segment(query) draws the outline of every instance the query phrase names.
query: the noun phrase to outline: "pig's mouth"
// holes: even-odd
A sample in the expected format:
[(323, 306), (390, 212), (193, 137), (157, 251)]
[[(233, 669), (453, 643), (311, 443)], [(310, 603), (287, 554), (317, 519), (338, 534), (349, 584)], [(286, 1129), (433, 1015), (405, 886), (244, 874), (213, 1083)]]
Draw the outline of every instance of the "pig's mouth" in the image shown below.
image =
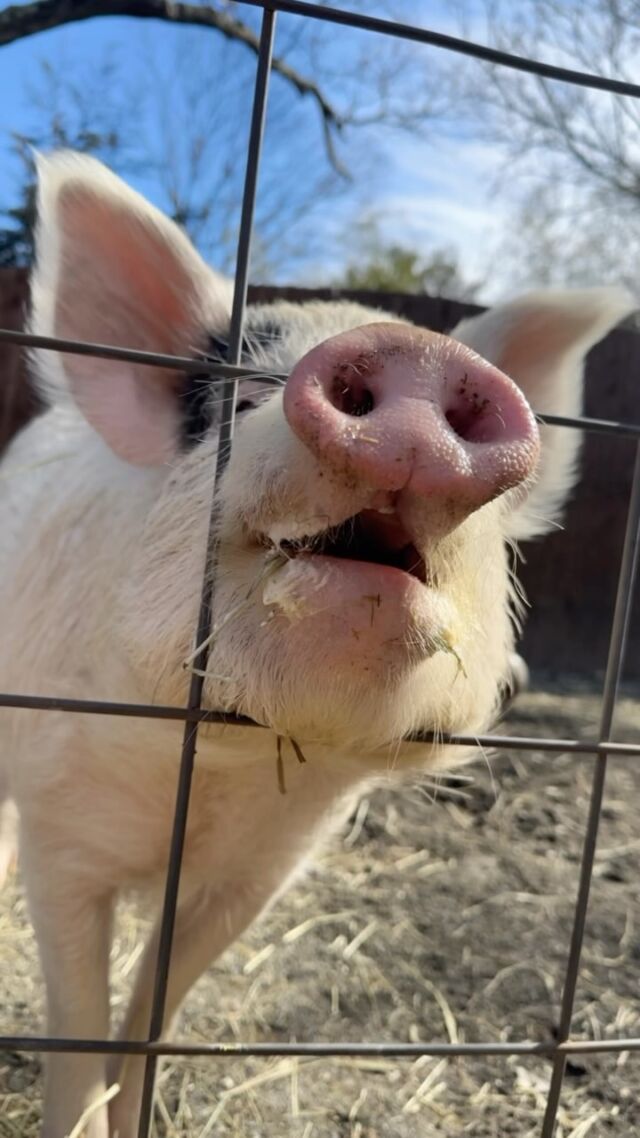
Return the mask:
[(278, 543), (278, 548), (288, 559), (303, 555), (317, 555), (363, 563), (376, 564), (399, 570), (425, 584), (431, 583), (425, 562), (412, 540), (411, 536), (396, 514), (384, 514), (369, 508), (320, 533), (291, 540), (283, 540)]

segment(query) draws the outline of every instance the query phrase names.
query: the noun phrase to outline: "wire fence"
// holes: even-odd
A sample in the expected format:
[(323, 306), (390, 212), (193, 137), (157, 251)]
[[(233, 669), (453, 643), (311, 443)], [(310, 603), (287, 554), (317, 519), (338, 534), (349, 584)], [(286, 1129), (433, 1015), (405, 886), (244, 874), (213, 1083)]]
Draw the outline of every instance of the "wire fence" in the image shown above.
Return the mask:
[[(594, 756), (593, 778), (557, 1032), (554, 1041), (390, 1043), (174, 1043), (161, 1039), (188, 811), (199, 724), (204, 721), (268, 730), (246, 717), (202, 707), (217, 552), (215, 533), (210, 527), (195, 644), (203, 644), (185, 707), (146, 705), (40, 696), (18, 693), (0, 693), (0, 707), (185, 721), (148, 1036), (144, 1041), (69, 1039), (14, 1035), (0, 1035), (0, 1047), (29, 1052), (66, 1052), (141, 1055), (146, 1057), (145, 1079), (137, 1132), (139, 1138), (149, 1138), (157, 1067), (160, 1056), (264, 1056), (320, 1057), (377, 1056), (414, 1059), (425, 1056), (545, 1056), (553, 1064), (540, 1138), (553, 1138), (567, 1060), (570, 1054), (640, 1051), (640, 1038), (581, 1040), (570, 1037), (608, 760), (615, 757), (640, 757), (640, 743), (618, 743), (611, 736), (626, 649), (640, 546), (640, 424), (547, 415), (538, 418), (548, 424), (638, 440), (609, 646), (598, 738), (589, 740), (489, 735), (438, 735), (438, 743), (484, 748), (513, 749)], [(100, 356), (209, 376), (221, 387), (222, 409), (212, 502), (231, 450), (238, 378), (256, 375), (264, 383), (264, 374), (241, 364), (253, 221), (278, 11), (338, 24), (456, 52), (546, 79), (640, 99), (640, 85), (554, 66), (418, 27), (300, 0), (242, 0), (262, 10), (262, 17), (226, 364), (0, 329), (0, 340), (37, 349)], [(434, 741), (429, 732), (410, 737), (420, 743)]]

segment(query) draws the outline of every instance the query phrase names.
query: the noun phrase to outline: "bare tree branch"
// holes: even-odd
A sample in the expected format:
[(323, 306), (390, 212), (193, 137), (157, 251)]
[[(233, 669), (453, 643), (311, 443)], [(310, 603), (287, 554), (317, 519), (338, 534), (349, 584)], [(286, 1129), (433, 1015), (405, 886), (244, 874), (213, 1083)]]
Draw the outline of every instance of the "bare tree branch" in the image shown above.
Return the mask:
[[(227, 13), (205, 6), (162, 0), (76, 0), (37, 0), (32, 3), (8, 6), (0, 11), (0, 47), (57, 27), (98, 17), (119, 16), (158, 20), (169, 23), (204, 27), (218, 32), (229, 39), (243, 44), (257, 56), (259, 49), (259, 40), (250, 27)], [(274, 58), (272, 68), (302, 96), (309, 96), (315, 103), (321, 114), (328, 158), (336, 170), (345, 177), (346, 172), (336, 155), (332, 132), (343, 127), (343, 119), (324, 96), (318, 85), (303, 75), (280, 58)]]
[[(497, 68), (471, 69), (452, 90), (452, 101), (490, 144), (501, 150), (508, 176), (495, 186), (506, 191), (513, 204), (511, 231), (502, 240), (502, 251), (512, 263), (513, 278), (520, 287), (532, 284), (589, 284), (595, 280), (623, 282), (638, 290), (638, 217), (640, 209), (640, 156), (637, 144), (640, 109), (638, 101), (553, 85), (541, 77), (517, 79)], [(640, 8), (637, 0), (594, 0), (586, 6), (582, 0), (523, 0), (516, 6), (505, 0), (482, 0), (480, 10), (486, 13), (489, 40), (502, 50), (541, 55), (624, 79), (634, 71), (640, 45)]]

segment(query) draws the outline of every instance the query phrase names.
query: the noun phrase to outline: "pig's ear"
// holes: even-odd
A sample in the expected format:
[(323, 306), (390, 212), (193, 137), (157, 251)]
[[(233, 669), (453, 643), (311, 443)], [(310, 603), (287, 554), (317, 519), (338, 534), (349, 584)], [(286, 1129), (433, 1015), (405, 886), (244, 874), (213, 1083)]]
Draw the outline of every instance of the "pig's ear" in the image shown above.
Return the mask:
[[(206, 266), (184, 234), (169, 219), (94, 159), (69, 153), (38, 159), (39, 197), (36, 268), (33, 276), (31, 330), (38, 334), (186, 356), (205, 346), (207, 331), (224, 330), (228, 322), (230, 285)], [(173, 457), (179, 442), (181, 373), (171, 370), (85, 356), (40, 352), (37, 359), (38, 371), (49, 399), (60, 400), (67, 392), (114, 452), (131, 463), (157, 466)]]
[[(543, 291), (529, 294), (509, 304), (497, 307), (484, 314), (463, 320), (451, 334), (500, 368), (520, 386), (535, 412), (577, 417), (581, 413), (584, 359), (589, 349), (626, 316), (637, 308), (637, 303), (621, 289), (591, 289), (577, 291)], [(508, 523), (510, 536), (527, 538), (546, 533), (561, 516), (563, 506), (576, 481), (581, 432), (575, 429), (543, 426), (541, 457), (536, 480), (523, 504), (514, 510)]]

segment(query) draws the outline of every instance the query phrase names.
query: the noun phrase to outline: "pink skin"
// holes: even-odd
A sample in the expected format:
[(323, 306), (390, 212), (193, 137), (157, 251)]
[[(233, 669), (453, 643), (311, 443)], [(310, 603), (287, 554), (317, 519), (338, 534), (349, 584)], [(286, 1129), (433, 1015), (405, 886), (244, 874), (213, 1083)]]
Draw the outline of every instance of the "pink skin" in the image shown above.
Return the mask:
[[(312, 349), (294, 368), (284, 391), (284, 410), (290, 426), (305, 445), (332, 472), (376, 490), (395, 492), (406, 490), (432, 501), (461, 503), (465, 516), (533, 474), (539, 451), (539, 436), (534, 417), (525, 397), (511, 380), (467, 348), (435, 333), (399, 324), (381, 323), (358, 328), (335, 336)], [(456, 525), (462, 519), (456, 509)]]
[(287, 563), (264, 588), (263, 597), (266, 604), (275, 606), (287, 623), (287, 641), (294, 657), (297, 651), (302, 659), (309, 645), (314, 643), (326, 666), (348, 663), (351, 671), (374, 672), (412, 665), (440, 648), (454, 620), (452, 607), (441, 593), (424, 585), (407, 573), (389, 566), (344, 560), (326, 556), (304, 554)]
[(429, 582), (429, 569), (416, 550), (456, 528), (471, 513), (533, 474), (539, 453), (539, 433), (528, 402), (512, 381), (465, 347), (435, 333), (384, 322), (346, 332), (315, 346), (294, 368), (284, 391), (284, 409), (289, 425), (337, 485), (354, 492), (354, 499), (370, 503), (362, 516), (372, 548), (390, 552), (393, 565), (306, 552), (293, 557), (265, 588), (263, 600), (288, 622), (288, 637), (312, 637), (314, 628), (335, 662), (347, 659), (368, 669), (378, 656), (381, 668), (431, 655), (448, 637), (456, 616), (447, 598)]

